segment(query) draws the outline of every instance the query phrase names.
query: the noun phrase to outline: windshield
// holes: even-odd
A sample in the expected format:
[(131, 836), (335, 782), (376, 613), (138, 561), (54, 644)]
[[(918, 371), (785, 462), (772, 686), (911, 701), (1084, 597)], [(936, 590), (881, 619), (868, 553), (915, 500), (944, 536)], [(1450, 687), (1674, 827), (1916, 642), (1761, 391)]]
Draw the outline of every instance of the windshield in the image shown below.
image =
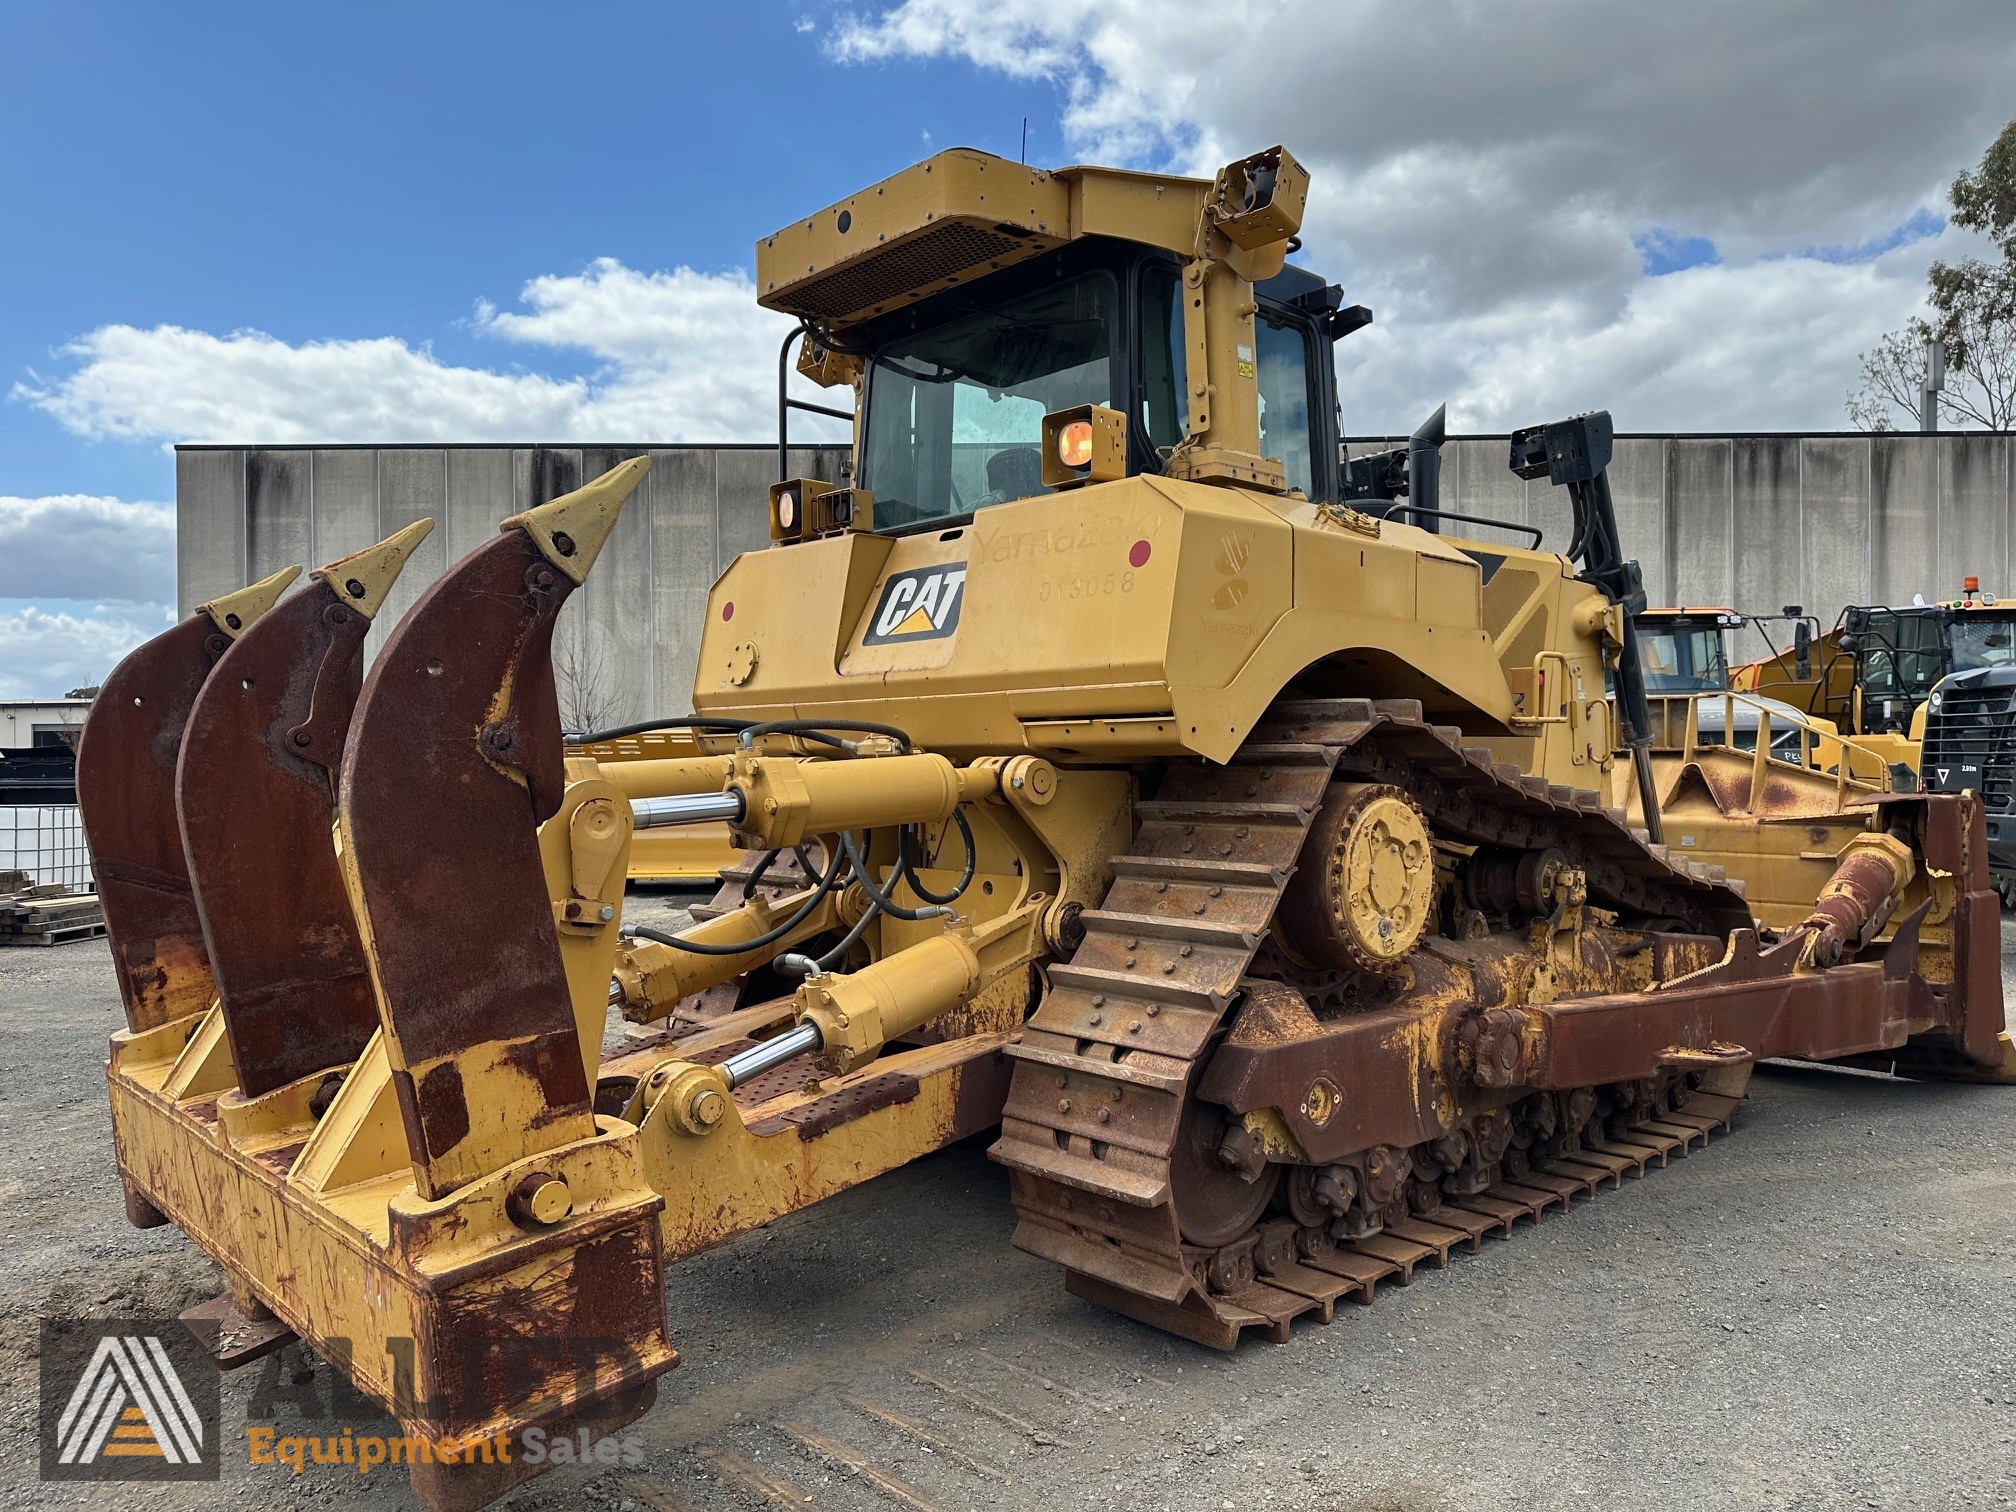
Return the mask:
[(1956, 617), (1949, 630), (1953, 670), (1957, 672), (2016, 665), (2016, 621), (1969, 612)]
[(1939, 620), (1934, 614), (1873, 610), (1861, 635), (1861, 686), (1865, 700), (1902, 697), (1910, 701), (1922, 698), (1948, 671)]
[(1729, 683), (1722, 635), (1718, 628), (1682, 629), (1675, 627), (1641, 627), (1638, 632), (1639, 656), (1648, 694), (1676, 694), (1725, 691)]
[(869, 382), (864, 485), (873, 492), (876, 527), (905, 527), (1043, 493), (1041, 449), (1044, 414), (1082, 404), (1111, 404), (1113, 281), (1105, 273), (1091, 273), (893, 341), (875, 355)]

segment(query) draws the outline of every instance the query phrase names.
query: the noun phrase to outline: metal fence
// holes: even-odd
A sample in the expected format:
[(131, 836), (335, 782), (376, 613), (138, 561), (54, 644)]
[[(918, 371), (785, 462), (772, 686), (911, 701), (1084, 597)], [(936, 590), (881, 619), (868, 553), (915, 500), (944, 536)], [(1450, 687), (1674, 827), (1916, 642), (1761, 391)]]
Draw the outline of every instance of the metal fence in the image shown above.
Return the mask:
[(0, 806), (0, 872), (21, 871), (35, 884), (63, 884), (81, 892), (95, 889), (91, 858), (87, 848), (78, 808), (74, 805)]

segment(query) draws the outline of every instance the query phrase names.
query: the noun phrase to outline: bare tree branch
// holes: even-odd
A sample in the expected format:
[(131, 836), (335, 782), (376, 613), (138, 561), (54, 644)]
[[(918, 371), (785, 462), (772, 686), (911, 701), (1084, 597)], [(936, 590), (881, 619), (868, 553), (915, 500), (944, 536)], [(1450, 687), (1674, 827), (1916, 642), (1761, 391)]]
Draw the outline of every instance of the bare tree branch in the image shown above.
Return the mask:
[(554, 638), (552, 656), (556, 690), (563, 725), (571, 732), (591, 732), (614, 724), (622, 702), (613, 665), (600, 632), (585, 613), (575, 613), (572, 625), (563, 622)]
[(1862, 386), (1847, 396), (1846, 406), (1852, 425), (1861, 430), (1884, 432), (1898, 429), (1897, 419), (1900, 412), (1907, 428), (1916, 428), (1920, 388), (1924, 371), (1923, 342), (1929, 329), (1922, 320), (1882, 338), (1874, 349), (1861, 355)]

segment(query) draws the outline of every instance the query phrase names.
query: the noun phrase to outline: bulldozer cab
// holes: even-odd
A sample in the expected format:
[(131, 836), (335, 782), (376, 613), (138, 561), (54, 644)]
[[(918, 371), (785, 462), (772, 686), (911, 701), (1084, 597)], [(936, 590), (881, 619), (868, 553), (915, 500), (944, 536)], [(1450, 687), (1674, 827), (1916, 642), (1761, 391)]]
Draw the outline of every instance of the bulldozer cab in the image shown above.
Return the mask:
[[(873, 494), (878, 531), (905, 531), (956, 524), (980, 509), (1046, 493), (1042, 453), (1044, 416), (1079, 406), (1100, 405), (1124, 415), (1127, 472), (1156, 473), (1187, 431), (1189, 389), (1180, 292), (1182, 266), (1171, 254), (1100, 236), (1073, 243), (981, 285), (950, 290), (862, 331), (864, 408), (857, 484)], [(1338, 446), (1334, 375), (1320, 314), (1336, 293), (1302, 268), (1288, 267), (1256, 287), (1254, 363), (1259, 390), (1262, 451), (1282, 463), (1288, 486), (1312, 498), (1334, 497)]]
[(1652, 608), (1637, 615), (1636, 628), (1647, 693), (1654, 696), (1722, 692), (1730, 687), (1730, 667), (1725, 634), (1744, 623), (1743, 617), (1726, 608), (1682, 609)]

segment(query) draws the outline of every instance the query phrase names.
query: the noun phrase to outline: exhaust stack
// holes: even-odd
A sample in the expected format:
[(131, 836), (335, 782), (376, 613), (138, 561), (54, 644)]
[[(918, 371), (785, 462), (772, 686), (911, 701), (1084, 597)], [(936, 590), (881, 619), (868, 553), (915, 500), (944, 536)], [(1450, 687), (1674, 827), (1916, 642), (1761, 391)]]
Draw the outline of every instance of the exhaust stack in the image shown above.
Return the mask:
[(1446, 437), (1446, 404), (1438, 407), (1410, 436), (1408, 445), (1407, 486), (1409, 504), (1416, 510), (1428, 513), (1413, 516), (1413, 521), (1430, 532), (1438, 531), (1434, 512), (1439, 509), (1439, 451)]

